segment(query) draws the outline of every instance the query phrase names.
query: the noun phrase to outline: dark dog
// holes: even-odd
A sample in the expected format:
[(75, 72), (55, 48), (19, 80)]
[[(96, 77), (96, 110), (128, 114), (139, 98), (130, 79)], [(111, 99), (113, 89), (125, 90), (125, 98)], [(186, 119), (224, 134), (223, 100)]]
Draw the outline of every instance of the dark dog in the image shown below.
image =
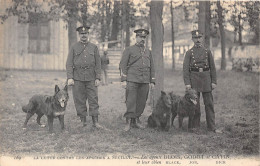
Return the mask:
[(157, 102), (155, 109), (152, 113), (148, 118), (148, 127), (155, 128), (162, 128), (166, 130), (167, 131), (170, 129), (172, 120), (171, 105), (171, 96), (163, 91), (161, 91), (161, 95)]
[(37, 116), (37, 122), (41, 127), (45, 127), (45, 125), (41, 124), (40, 120), (41, 118), (44, 114), (47, 116), (48, 120), (49, 132), (53, 133), (53, 119), (57, 117), (58, 117), (60, 122), (61, 128), (63, 131), (64, 127), (64, 116), (67, 103), (67, 102), (69, 98), (67, 88), (67, 84), (61, 91), (60, 89), (56, 84), (55, 87), (55, 92), (54, 96), (39, 95), (35, 95), (30, 99), (28, 104), (22, 107), (22, 110), (26, 113), (27, 113), (26, 119), (23, 126), (23, 129), (26, 129), (28, 121), (36, 112)]
[(172, 125), (173, 123), (175, 118), (178, 114), (179, 125), (179, 128), (182, 128), (183, 118), (185, 117), (189, 117), (188, 125), (188, 129), (193, 128), (193, 120), (195, 113), (196, 106), (197, 104), (198, 96), (196, 91), (192, 89), (188, 90), (186, 90), (184, 97), (181, 97), (173, 94), (173, 92), (170, 93), (171, 98), (172, 102), (172, 110), (171, 108), (172, 114)]

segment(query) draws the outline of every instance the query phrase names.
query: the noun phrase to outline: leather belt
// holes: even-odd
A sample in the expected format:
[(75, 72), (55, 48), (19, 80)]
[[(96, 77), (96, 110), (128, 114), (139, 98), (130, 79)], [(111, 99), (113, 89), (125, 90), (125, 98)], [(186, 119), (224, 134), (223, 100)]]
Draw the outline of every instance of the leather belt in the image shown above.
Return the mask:
[(207, 68), (190, 68), (190, 71), (201, 72), (205, 71), (209, 71), (211, 69)]
[(150, 71), (150, 68), (148, 67), (146, 68), (138, 68), (139, 71), (143, 72)]
[(91, 66), (82, 66), (79, 68), (84, 69), (89, 69), (93, 67)]

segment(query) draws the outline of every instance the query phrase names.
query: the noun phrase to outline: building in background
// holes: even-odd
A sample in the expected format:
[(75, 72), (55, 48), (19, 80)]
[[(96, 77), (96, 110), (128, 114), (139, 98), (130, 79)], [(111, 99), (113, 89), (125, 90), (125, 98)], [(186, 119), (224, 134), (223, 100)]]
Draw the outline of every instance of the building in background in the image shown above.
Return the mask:
[[(50, 70), (65, 70), (65, 66), (66, 60), (68, 53), (68, 31), (66, 27), (66, 23), (62, 21), (41, 21), (40, 23), (32, 24), (18, 23), (20, 18), (13, 16), (7, 19), (4, 24), (0, 24), (0, 67), (7, 69), (17, 69)], [(0, 14), (2, 14), (8, 6), (8, 1), (4, 0), (0, 0)]]

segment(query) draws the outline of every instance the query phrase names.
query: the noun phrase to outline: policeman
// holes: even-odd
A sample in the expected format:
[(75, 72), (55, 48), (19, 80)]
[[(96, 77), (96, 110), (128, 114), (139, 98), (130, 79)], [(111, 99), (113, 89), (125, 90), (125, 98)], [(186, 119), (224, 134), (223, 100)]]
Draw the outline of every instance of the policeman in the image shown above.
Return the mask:
[(201, 114), (200, 109), (200, 93), (202, 93), (203, 99), (205, 105), (206, 119), (207, 123), (207, 127), (209, 131), (217, 132), (215, 125), (215, 117), (213, 101), (212, 91), (217, 85), (216, 70), (214, 60), (211, 51), (202, 46), (203, 38), (202, 39), (203, 34), (198, 30), (191, 31), (192, 34), (192, 39), (194, 43), (194, 46), (186, 52), (183, 64), (183, 72), (184, 82), (187, 90), (188, 89), (192, 88), (198, 91), (198, 101), (197, 108), (194, 119), (193, 124), (194, 127), (200, 127), (200, 118)]
[(69, 54), (67, 58), (66, 66), (67, 74), (67, 81), (68, 85), (73, 85), (72, 89), (74, 102), (77, 113), (81, 120), (83, 127), (87, 125), (86, 121), (87, 111), (86, 101), (88, 100), (89, 106), (89, 115), (92, 116), (93, 126), (97, 128), (103, 128), (98, 122), (99, 109), (98, 98), (98, 91), (97, 87), (100, 83), (101, 69), (101, 62), (99, 52), (97, 46), (88, 41), (90, 26), (81, 26), (76, 29), (80, 37), (80, 41), (74, 44), (71, 48)]
[(151, 82), (151, 88), (153, 88), (155, 83), (155, 73), (154, 64), (152, 56), (151, 51), (145, 47), (146, 38), (149, 33), (149, 31), (145, 29), (138, 29), (134, 31), (136, 34), (136, 44), (129, 47), (125, 49), (119, 65), (121, 72), (121, 80), (126, 86), (126, 104), (127, 110), (124, 116), (127, 120), (126, 128), (123, 130), (128, 131), (132, 128), (130, 127), (145, 128), (141, 124), (141, 122), (139, 118), (142, 114), (144, 110), (146, 103), (149, 91), (149, 85)]

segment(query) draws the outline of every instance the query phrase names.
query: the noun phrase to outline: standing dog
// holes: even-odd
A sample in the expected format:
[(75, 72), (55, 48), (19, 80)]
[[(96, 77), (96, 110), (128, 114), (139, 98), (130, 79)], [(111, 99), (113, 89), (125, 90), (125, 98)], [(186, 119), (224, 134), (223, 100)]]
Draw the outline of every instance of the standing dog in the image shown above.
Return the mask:
[(69, 98), (68, 94), (67, 85), (61, 91), (60, 89), (56, 84), (55, 87), (55, 92), (54, 96), (39, 95), (35, 95), (30, 99), (28, 104), (22, 107), (22, 110), (26, 113), (27, 113), (26, 119), (23, 126), (23, 129), (26, 129), (28, 121), (36, 112), (37, 116), (37, 122), (41, 127), (45, 127), (45, 125), (41, 124), (40, 120), (41, 118), (44, 114), (47, 116), (48, 120), (49, 132), (53, 133), (53, 119), (57, 117), (58, 117), (60, 122), (61, 128), (63, 131), (64, 127), (64, 116), (67, 103), (67, 102)]
[(154, 111), (153, 109), (152, 116), (151, 114), (148, 118), (148, 127), (155, 128), (163, 128), (167, 131), (170, 129), (172, 120), (171, 105), (171, 96), (163, 91), (161, 91), (161, 95), (157, 102), (155, 109)]
[(172, 125), (173, 123), (175, 118), (178, 114), (179, 125), (179, 128), (182, 128), (183, 118), (185, 117), (189, 117), (188, 125), (188, 129), (193, 128), (193, 119), (195, 114), (196, 106), (198, 98), (197, 92), (193, 89), (189, 89), (191, 90), (186, 90), (184, 97), (181, 97), (173, 94), (173, 92), (170, 93), (171, 98), (172, 102), (172, 110), (171, 108), (172, 114)]

